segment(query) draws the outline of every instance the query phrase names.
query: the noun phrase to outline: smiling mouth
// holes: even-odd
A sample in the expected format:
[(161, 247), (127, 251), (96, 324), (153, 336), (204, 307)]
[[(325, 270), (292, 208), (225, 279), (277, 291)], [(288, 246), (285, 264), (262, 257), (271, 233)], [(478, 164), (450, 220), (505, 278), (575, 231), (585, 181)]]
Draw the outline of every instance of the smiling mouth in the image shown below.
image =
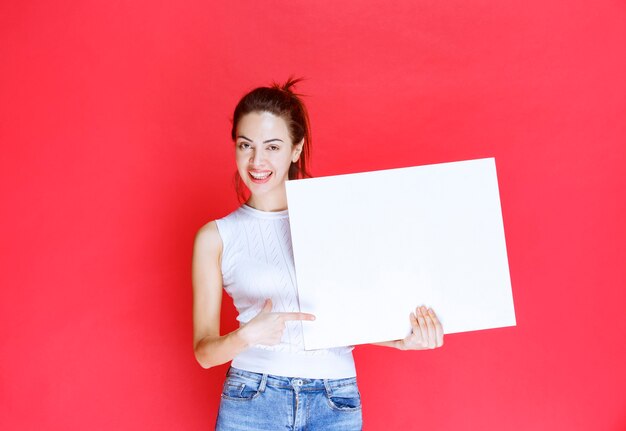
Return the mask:
[(262, 183), (267, 181), (272, 174), (272, 172), (270, 171), (260, 172), (256, 172), (248, 171), (249, 175), (253, 182), (258, 183)]

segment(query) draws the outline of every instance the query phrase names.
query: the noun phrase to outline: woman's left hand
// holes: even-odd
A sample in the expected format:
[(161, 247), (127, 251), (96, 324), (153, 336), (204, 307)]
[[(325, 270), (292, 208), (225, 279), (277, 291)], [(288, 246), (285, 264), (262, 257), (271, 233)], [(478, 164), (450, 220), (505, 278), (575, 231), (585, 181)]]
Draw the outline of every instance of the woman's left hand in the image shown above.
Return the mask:
[(422, 306), (416, 308), (415, 312), (410, 314), (410, 319), (412, 328), (412, 332), (405, 338), (397, 341), (397, 347), (402, 350), (419, 350), (434, 349), (443, 345), (443, 328), (436, 315), (432, 309)]

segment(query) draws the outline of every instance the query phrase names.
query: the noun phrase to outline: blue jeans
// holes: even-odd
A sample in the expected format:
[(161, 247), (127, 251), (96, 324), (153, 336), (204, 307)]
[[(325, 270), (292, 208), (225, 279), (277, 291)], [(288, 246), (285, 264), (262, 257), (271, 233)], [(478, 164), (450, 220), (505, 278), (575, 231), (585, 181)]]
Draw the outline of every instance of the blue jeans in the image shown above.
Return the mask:
[(249, 372), (230, 367), (222, 392), (216, 427), (216, 431), (253, 431), (272, 430), (308, 431), (325, 430), (357, 431), (362, 430), (361, 401), (355, 377), (339, 379), (316, 379), (294, 378)]

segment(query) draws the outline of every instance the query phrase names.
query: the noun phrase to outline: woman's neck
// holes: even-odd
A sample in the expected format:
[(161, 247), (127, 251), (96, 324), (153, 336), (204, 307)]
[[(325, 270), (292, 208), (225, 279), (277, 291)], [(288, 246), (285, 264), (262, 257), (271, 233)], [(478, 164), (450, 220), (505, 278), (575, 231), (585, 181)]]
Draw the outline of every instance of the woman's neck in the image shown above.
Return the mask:
[(282, 211), (287, 209), (287, 201), (286, 194), (284, 193), (280, 196), (258, 196), (252, 195), (245, 204), (261, 211), (271, 212)]

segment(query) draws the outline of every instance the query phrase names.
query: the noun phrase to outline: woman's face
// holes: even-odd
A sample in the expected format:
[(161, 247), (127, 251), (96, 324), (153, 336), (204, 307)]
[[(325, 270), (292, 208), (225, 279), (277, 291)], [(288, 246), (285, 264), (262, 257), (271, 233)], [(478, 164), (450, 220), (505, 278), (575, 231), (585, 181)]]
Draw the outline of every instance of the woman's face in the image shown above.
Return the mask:
[(241, 117), (237, 125), (236, 140), (236, 161), (239, 174), (254, 197), (270, 196), (275, 194), (279, 197), (285, 193), (284, 183), (288, 178), (288, 173), (291, 163), (298, 160), (303, 142), (293, 145), (289, 133), (286, 122), (280, 117), (268, 112), (252, 112)]

